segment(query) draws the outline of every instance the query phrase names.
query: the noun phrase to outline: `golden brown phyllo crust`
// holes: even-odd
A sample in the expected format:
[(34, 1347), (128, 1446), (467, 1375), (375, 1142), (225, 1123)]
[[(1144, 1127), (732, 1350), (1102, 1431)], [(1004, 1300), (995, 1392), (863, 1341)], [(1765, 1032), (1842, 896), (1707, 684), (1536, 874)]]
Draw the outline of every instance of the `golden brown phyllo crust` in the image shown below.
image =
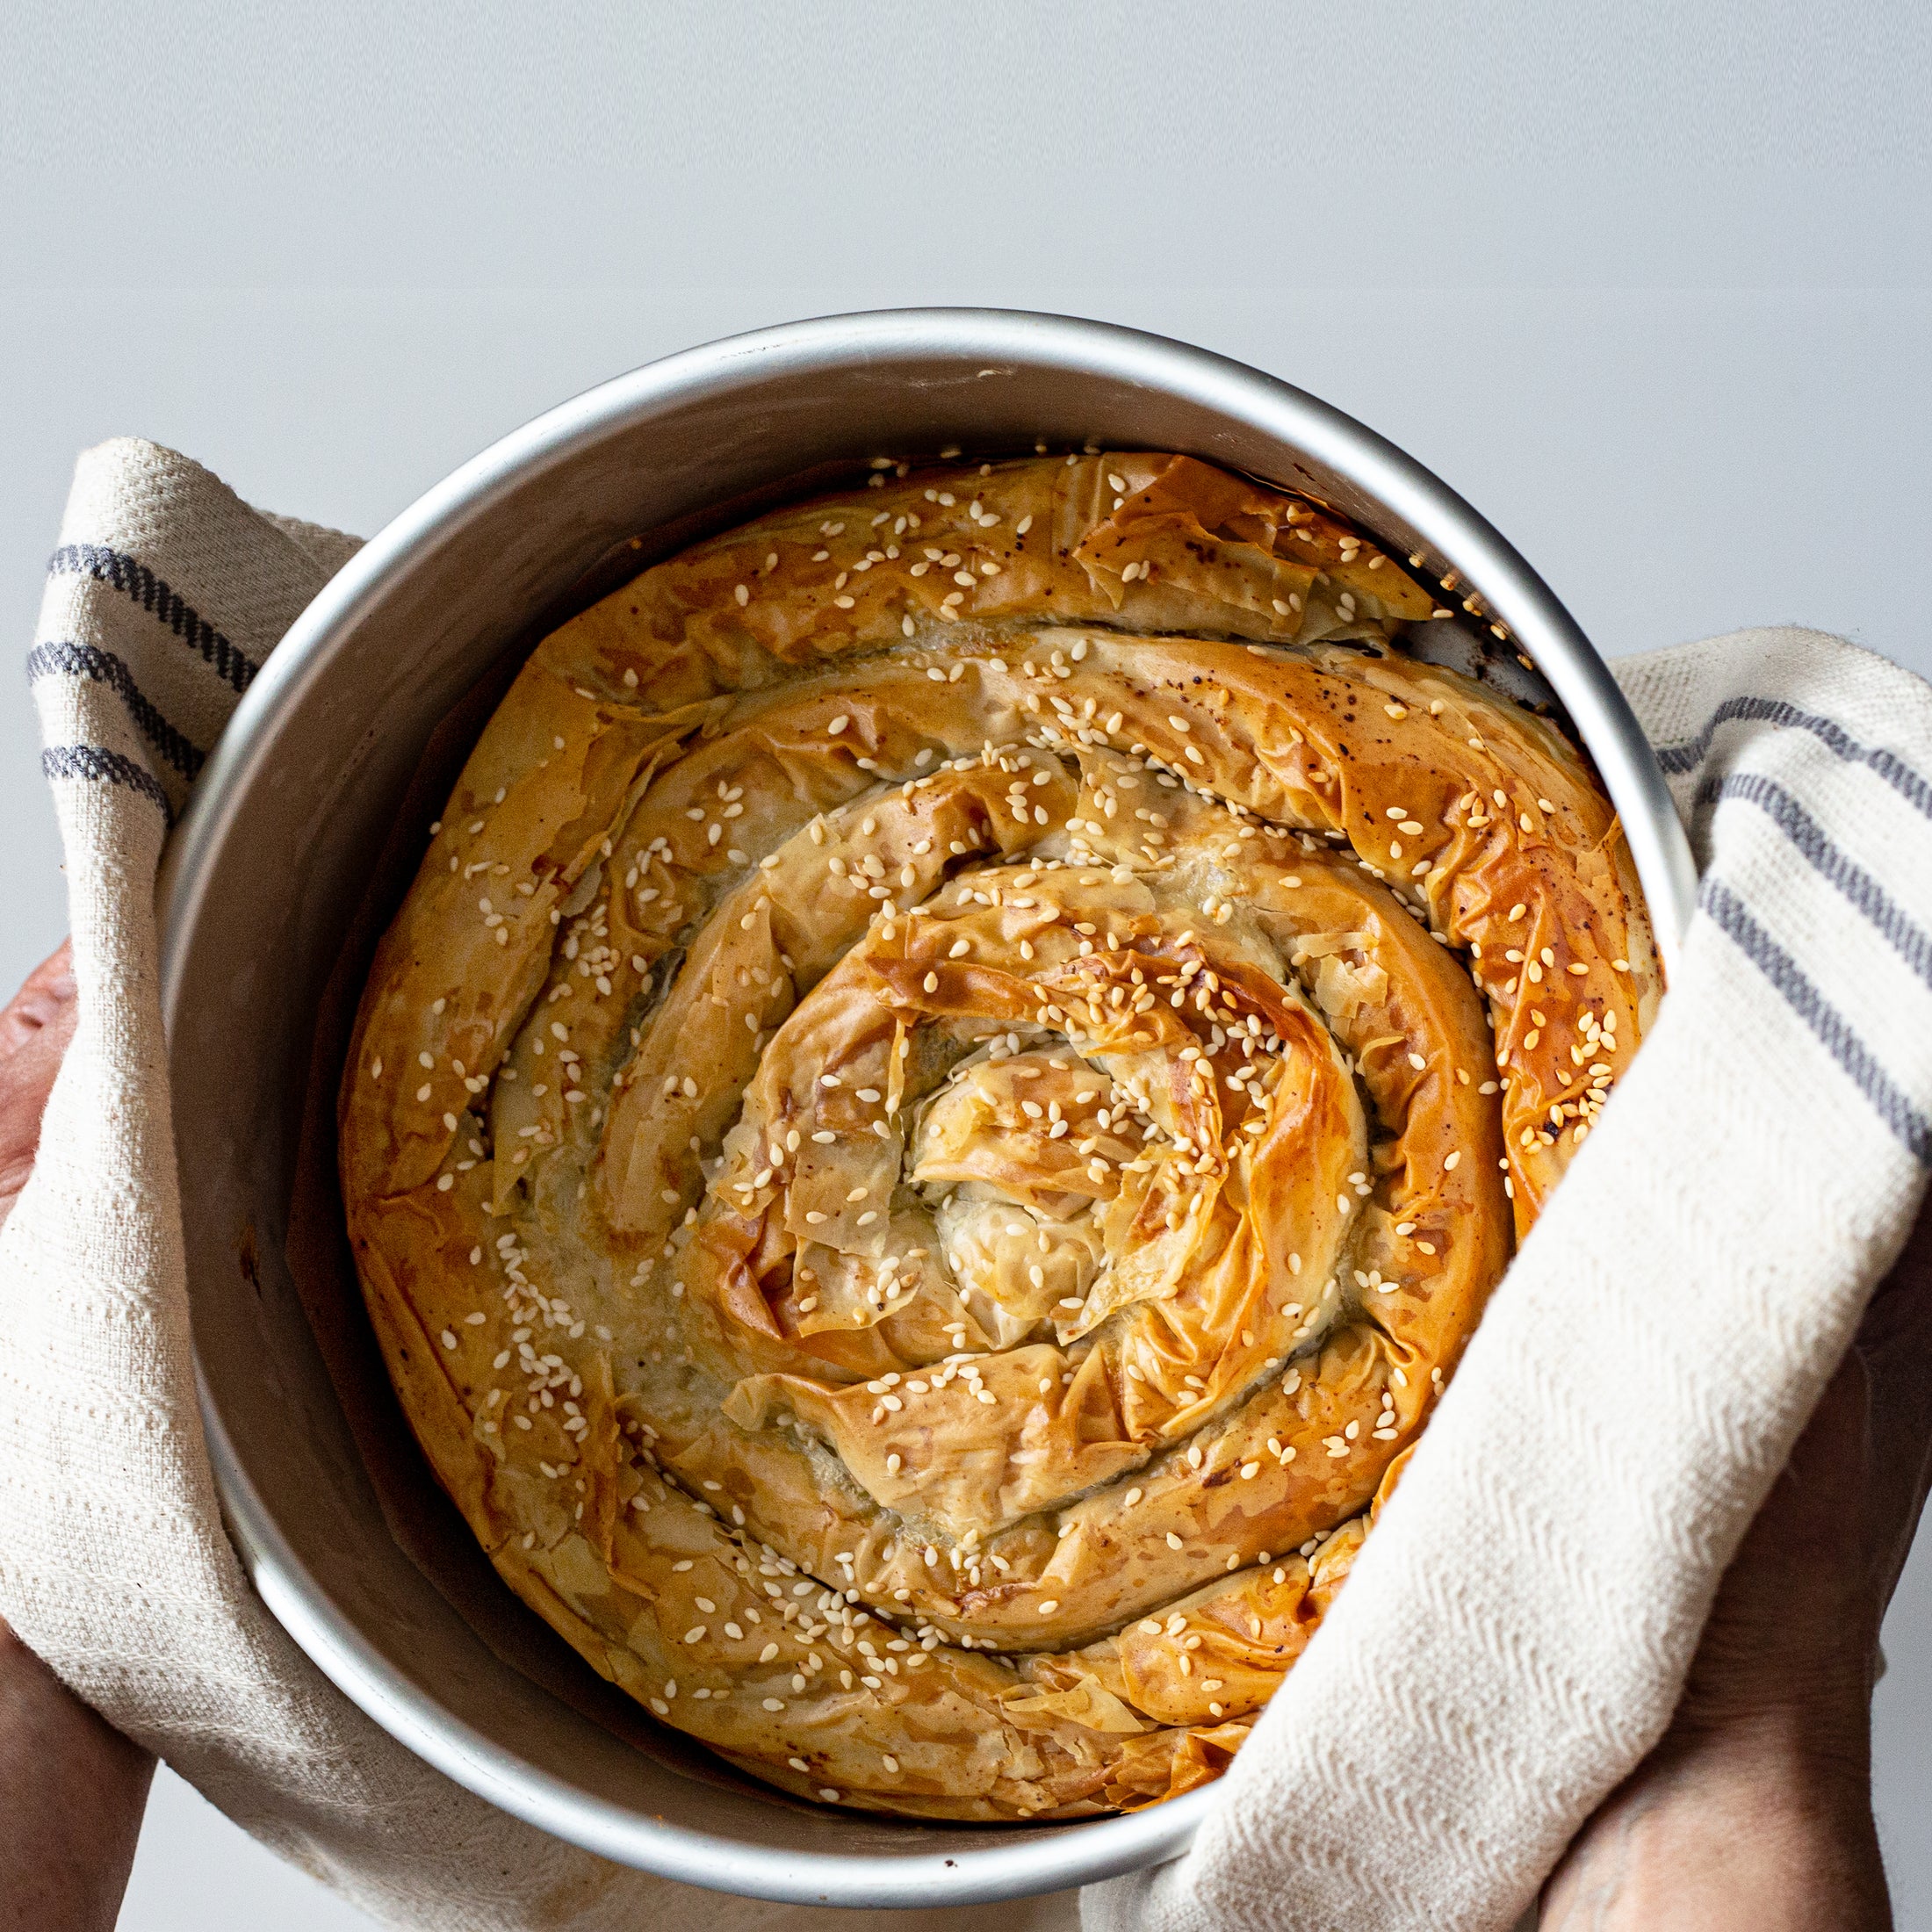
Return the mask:
[(357, 1258), (377, 1332), (422, 1448), (507, 1582), (609, 1678), (735, 1763), (797, 1794), (876, 1810), (985, 1820), (1075, 1815), (1156, 1801), (1218, 1774), (1308, 1640), (1364, 1537), (1366, 1509), (1424, 1423), (1508, 1258), (1640, 1041), (1661, 983), (1618, 823), (1576, 752), (1546, 722), (1395, 646), (1436, 605), (1401, 566), (1319, 508), (1184, 458), (1123, 453), (917, 471), (769, 515), (651, 569), (540, 644), (473, 752), (369, 979), (341, 1095), (341, 1169)]

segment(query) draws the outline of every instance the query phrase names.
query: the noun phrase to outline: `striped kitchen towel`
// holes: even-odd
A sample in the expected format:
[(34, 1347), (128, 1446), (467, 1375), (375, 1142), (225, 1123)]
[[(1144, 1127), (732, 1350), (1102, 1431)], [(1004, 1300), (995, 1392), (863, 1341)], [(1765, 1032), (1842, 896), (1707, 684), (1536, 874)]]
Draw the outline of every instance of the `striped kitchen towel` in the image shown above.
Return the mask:
[(1915, 1218), (1932, 1141), (1932, 687), (1840, 638), (1784, 627), (1745, 631), (1616, 663), (1613, 669), (1660, 755), (1700, 868), (1699, 908), (1656, 1026), (1491, 1303), (1419, 1450), (1322, 1629), (1235, 1763), (1220, 1806), (1185, 1860), (1088, 1892), (1088, 1932), (1384, 1932), (1509, 1926), (1590, 1813), (1645, 1754), (1668, 1723), (1718, 1581)]
[[(1663, 759), (1704, 870), (1701, 909), (1655, 1030), (1496, 1296), (1426, 1438), (1327, 1622), (1240, 1756), (1191, 1856), (1089, 1891), (1082, 1908), (1095, 1928), (1374, 1929), (1509, 1926), (1582, 1820), (1640, 1757), (1668, 1719), (1716, 1582), (1914, 1216), (1932, 1132), (1932, 945), (1914, 913), (1932, 899), (1932, 689), (1840, 638), (1778, 629), (1690, 645), (1616, 667)], [(79, 1028), (47, 1114), (39, 1166), (0, 1240), (0, 1610), (70, 1685), (257, 1835), (387, 1921), (437, 1928), (815, 1927), (856, 1915), (722, 1900), (614, 1867), (497, 1813), (401, 1748), (332, 1689), (256, 1598), (223, 1533), (193, 1394), (152, 894), (165, 833), (234, 702), (296, 613), (355, 547), (350, 538), (253, 511), (196, 465), (147, 443), (118, 441), (83, 457), (29, 662), (68, 861)], [(911, 1925), (1046, 1928), (1071, 1921), (1064, 1895), (1024, 1906), (896, 1915)]]
[[(709, 1932), (831, 1928), (861, 1914), (722, 1898), (614, 1865), (504, 1815), (416, 1758), (337, 1692), (276, 1623), (252, 1590), (224, 1532), (197, 1405), (159, 990), (154, 888), (163, 840), (231, 710), (294, 616), (356, 548), (353, 537), (254, 510), (198, 465), (148, 443), (119, 439), (83, 455), (49, 573), (29, 667), (66, 854), (78, 998), (77, 1029), (45, 1115), (36, 1171), (0, 1234), (0, 1612), (75, 1690), (261, 1840), (387, 1923), (483, 1931), (703, 1924)], [(1072, 1893), (1006, 1911), (1011, 1932), (1043, 1932), (1074, 1922)], [(913, 1932), (959, 1932), (979, 1914), (946, 1908), (882, 1915)]]

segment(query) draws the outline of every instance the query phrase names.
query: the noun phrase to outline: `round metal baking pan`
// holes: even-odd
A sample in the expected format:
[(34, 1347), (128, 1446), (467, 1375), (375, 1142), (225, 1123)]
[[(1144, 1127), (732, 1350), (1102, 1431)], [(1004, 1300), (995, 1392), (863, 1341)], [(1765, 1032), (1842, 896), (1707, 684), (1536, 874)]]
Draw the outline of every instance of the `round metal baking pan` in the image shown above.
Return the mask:
[(1062, 1889), (1171, 1857), (1186, 1849), (1215, 1787), (1132, 1815), (1056, 1826), (969, 1827), (868, 1817), (785, 1800), (645, 1719), (509, 1599), (419, 1461), (364, 1329), (345, 1246), (292, 1221), (303, 1100), (323, 991), (432, 733), (494, 667), (644, 562), (802, 488), (857, 476), (872, 456), (1104, 447), (1184, 451), (1319, 496), (1438, 582), (1448, 574), (1510, 633), (1506, 650), (1477, 626), (1431, 626), (1490, 677), (1523, 687), (1518, 650), (1591, 754), (1622, 818), (1668, 964), (1691, 913), (1695, 872), (1660, 770), (1604, 663), (1531, 566), (1455, 493), (1381, 437), (1308, 394), (1236, 363), (1156, 336), (1079, 320), (995, 311), (912, 310), (817, 319), (736, 337), (669, 357), (595, 388), (510, 434), (429, 491), (369, 543), (302, 614), (236, 710), (168, 850), (162, 879), (162, 965), (197, 1362), (213, 1471), (236, 1544), (263, 1600), (322, 1670), (378, 1723), (457, 1781), (520, 1818), (600, 1854), (686, 1882), (782, 1901), (887, 1907), (997, 1900)]

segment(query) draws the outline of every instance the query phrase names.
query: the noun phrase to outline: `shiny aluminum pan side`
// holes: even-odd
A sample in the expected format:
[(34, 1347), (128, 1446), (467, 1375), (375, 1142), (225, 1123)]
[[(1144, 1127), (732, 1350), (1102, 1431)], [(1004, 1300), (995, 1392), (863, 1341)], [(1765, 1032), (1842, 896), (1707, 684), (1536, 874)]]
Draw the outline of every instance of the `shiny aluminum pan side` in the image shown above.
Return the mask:
[[(372, 1346), (363, 1344), (354, 1398), (364, 1427), (386, 1431), (405, 1490), (377, 1496), (284, 1261), (292, 1175), (316, 1000), (429, 733), (494, 662), (640, 562), (817, 477), (847, 477), (873, 454), (1101, 446), (1184, 451), (1316, 495), (1438, 579), (1453, 568), (1530, 659), (1591, 753), (1623, 820), (1667, 963), (1674, 958), (1694, 901), (1694, 869), (1658, 767), (1603, 662), (1538, 575), (1468, 504), (1390, 443), (1316, 399), (1238, 364), (1156, 336), (1078, 320), (997, 311), (912, 310), (817, 319), (732, 338), (667, 358), (593, 389), (510, 434), (434, 487), (370, 542), (303, 613), (247, 694), (205, 769), (162, 866), (162, 965), (198, 1370), (214, 1474), (237, 1546), (263, 1599), (319, 1667), (378, 1724), (457, 1781), (518, 1817), (602, 1855), (682, 1881), (772, 1900), (847, 1906), (919, 1906), (1022, 1898), (1141, 1867), (1184, 1851), (1215, 1793), (1212, 1786), (1134, 1815), (1047, 1827), (968, 1827), (868, 1817), (786, 1800), (646, 1721), (508, 1599), (415, 1453)], [(383, 1503), (412, 1525), (413, 1556), (390, 1533)], [(346, 1329), (360, 1320), (347, 1267), (338, 1285)]]

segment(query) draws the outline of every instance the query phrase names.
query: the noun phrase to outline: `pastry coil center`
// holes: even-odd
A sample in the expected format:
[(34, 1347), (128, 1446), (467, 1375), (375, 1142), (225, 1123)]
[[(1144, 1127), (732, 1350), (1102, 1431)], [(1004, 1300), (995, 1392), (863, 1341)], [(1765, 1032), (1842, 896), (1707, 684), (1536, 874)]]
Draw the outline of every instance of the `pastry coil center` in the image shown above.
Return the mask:
[[(725, 1416), (749, 1429), (786, 1412), (830, 1445), (874, 1502), (919, 1531), (983, 1538), (1135, 1471), (1215, 1417), (1324, 1329), (1337, 1296), (1333, 1273), (1368, 1165), (1366, 1122), (1345, 1057), (1265, 935), (1197, 934), (1198, 907), (1131, 871), (1068, 863), (1082, 790), (1057, 757), (1022, 746), (993, 761), (1033, 819), (1005, 864), (964, 868), (900, 916), (874, 917), (839, 967), (803, 998), (770, 1042), (700, 1221), (748, 1253), (768, 1244), (767, 1217), (797, 1245), (759, 1285), (774, 1339), (824, 1337), (830, 1366), (857, 1329), (896, 1366), (843, 1384), (799, 1372), (749, 1375), (727, 1399)], [(978, 763), (908, 797), (855, 808), (886, 838), (889, 811), (908, 840), (949, 797), (991, 790)], [(1096, 798), (1137, 779), (1123, 762), (1089, 759)]]

